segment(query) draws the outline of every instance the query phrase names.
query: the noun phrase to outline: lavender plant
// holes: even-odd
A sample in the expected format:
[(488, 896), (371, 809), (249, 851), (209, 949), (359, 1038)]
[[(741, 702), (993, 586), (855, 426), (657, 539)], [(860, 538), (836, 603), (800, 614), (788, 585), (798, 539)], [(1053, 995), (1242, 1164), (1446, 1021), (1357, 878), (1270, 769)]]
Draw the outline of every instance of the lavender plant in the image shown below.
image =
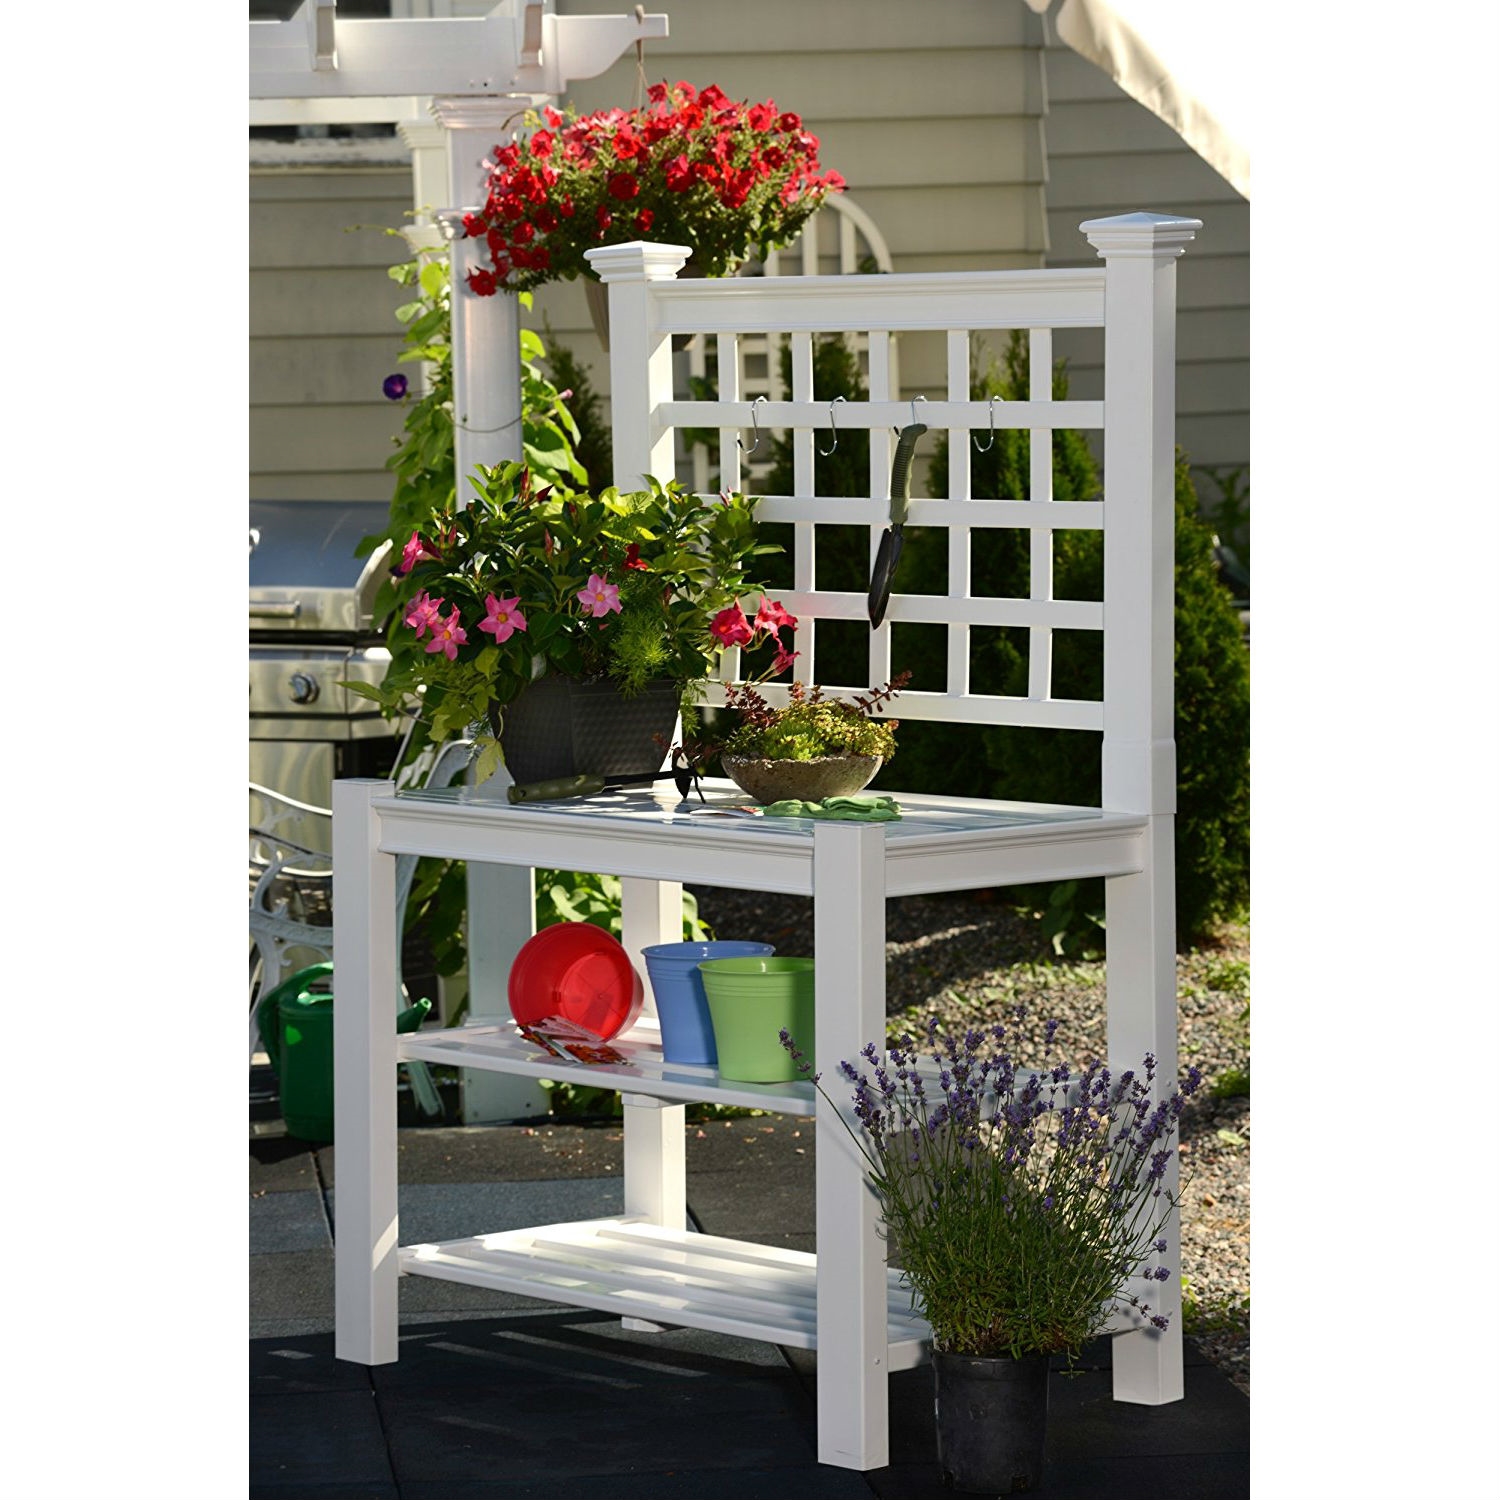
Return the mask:
[[(880, 1203), (884, 1231), (939, 1352), (1012, 1357), (1074, 1351), (1105, 1327), (1119, 1303), (1131, 1305), (1157, 1329), (1169, 1321), (1127, 1286), (1134, 1275), (1165, 1283), (1171, 1269), (1153, 1261), (1168, 1249), (1160, 1230), (1178, 1197), (1165, 1184), (1183, 1106), (1202, 1080), (1196, 1068), (1156, 1099), (1156, 1059), (1147, 1053), (1142, 1070), (1117, 1075), (1098, 1060), (1074, 1077), (1064, 1062), (1040, 1071), (1021, 1069), (1007, 1052), (1005, 1024), (939, 1037), (936, 1018), (928, 1022), (925, 1050), (937, 1070), (934, 1075), (908, 1033), (883, 1058), (872, 1042), (860, 1052), (865, 1067), (843, 1060), (837, 1072), (854, 1086), (853, 1107), (862, 1132), (849, 1131), (867, 1161), (867, 1177)], [(780, 1037), (805, 1075), (811, 1068), (786, 1031)], [(1059, 1022), (1048, 1021), (1045, 1042), (1051, 1048)]]

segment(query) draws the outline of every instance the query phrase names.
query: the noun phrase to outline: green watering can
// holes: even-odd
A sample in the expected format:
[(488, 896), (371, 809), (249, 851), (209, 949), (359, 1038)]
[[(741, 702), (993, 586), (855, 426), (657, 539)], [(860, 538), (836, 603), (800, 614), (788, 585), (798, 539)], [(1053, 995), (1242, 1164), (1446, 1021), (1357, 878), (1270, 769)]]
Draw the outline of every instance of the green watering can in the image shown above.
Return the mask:
[[(332, 974), (332, 962), (322, 962), (296, 972), (264, 996), (257, 1006), (257, 1024), (271, 1065), (278, 1078), (283, 1119), (289, 1135), (313, 1142), (333, 1141), (333, 995), (311, 992), (311, 984)], [(443, 1105), (424, 1062), (406, 1063), (414, 1095), (425, 1114), (440, 1114)], [(397, 1033), (416, 1032), (432, 1007), (425, 997), (400, 1012), (396, 1019)]]

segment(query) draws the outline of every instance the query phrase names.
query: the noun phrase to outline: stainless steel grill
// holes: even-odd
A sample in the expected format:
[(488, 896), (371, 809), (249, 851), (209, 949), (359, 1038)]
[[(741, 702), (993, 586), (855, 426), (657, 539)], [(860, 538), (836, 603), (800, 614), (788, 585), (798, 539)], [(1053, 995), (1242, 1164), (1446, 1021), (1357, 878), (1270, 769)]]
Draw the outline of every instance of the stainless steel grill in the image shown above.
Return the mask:
[[(379, 683), (390, 658), (373, 612), (374, 599), (388, 567), (386, 548), (364, 560), (354, 557), (358, 541), (387, 524), (388, 507), (380, 502), (252, 501), (250, 507), (249, 609), (249, 780), (296, 801), (328, 807), (335, 778), (384, 775), (393, 763), (397, 746), (396, 732), (371, 702), (338, 685), (343, 678)], [(318, 831), (319, 847), (327, 848), (326, 828)]]

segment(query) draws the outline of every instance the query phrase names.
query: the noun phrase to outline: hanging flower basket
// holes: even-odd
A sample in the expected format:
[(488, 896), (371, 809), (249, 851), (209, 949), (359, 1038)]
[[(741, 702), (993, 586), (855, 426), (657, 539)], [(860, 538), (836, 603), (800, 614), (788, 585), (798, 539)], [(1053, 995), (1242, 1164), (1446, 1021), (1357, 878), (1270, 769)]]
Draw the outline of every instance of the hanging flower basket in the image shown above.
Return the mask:
[(589, 272), (584, 252), (599, 245), (645, 239), (691, 246), (696, 275), (729, 275), (744, 261), (789, 243), (828, 196), (846, 185), (840, 173), (820, 171), (817, 137), (807, 132), (799, 115), (778, 109), (773, 100), (753, 103), (732, 100), (715, 84), (700, 91), (681, 82), (652, 85), (644, 108), (579, 115), (549, 107), (525, 116), (532, 133), (495, 149), (486, 204), (462, 220), (479, 262), (468, 269), (468, 285), (476, 295), (527, 291), (552, 281), (572, 279)]

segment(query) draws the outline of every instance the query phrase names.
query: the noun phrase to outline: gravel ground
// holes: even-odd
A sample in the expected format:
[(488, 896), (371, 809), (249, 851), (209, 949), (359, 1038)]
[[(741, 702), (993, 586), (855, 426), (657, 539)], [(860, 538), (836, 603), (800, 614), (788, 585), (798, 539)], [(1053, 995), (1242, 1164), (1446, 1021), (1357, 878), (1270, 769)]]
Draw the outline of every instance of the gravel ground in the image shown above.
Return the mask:
[[(1230, 924), (1208, 945), (1177, 954), (1180, 1067), (1196, 1064), (1206, 1075), (1205, 1084), (1183, 1115), (1179, 1147), (1183, 1168), (1183, 1270), (1187, 1283), (1185, 1328), (1212, 1362), (1249, 1394), (1249, 1239), (1250, 1099), (1242, 1097), (1213, 1098), (1209, 1089), (1236, 1069), (1249, 1076), (1249, 924)], [(1038, 1035), (1015, 1050), (1021, 1062), (1041, 1063), (1041, 1024), (1051, 1017), (1060, 1020), (1054, 1052), (1077, 1068), (1105, 1049), (1103, 961), (1049, 961), (1034, 921), (977, 894), (891, 899), (887, 904), (887, 1009), (894, 1030), (919, 1028), (934, 1013), (945, 1028), (1005, 1019), (1017, 1003), (1025, 1004)], [(812, 905), (807, 898), (713, 888), (694, 888), (700, 915), (719, 937), (772, 942), (783, 955), (813, 953)]]

